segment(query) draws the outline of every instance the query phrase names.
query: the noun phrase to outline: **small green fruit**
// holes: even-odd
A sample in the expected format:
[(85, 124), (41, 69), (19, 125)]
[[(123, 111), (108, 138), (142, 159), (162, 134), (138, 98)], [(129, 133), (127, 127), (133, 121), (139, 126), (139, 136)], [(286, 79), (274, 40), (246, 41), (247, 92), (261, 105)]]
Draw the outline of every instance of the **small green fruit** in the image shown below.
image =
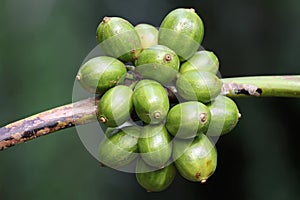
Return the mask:
[(106, 125), (108, 127), (116, 127), (121, 125), (127, 121), (130, 117), (133, 108), (132, 97), (133, 92), (131, 88), (127, 86), (122, 85), (118, 85), (113, 88), (109, 89), (101, 98), (98, 105), (97, 112), (97, 117), (99, 122)]
[(160, 125), (152, 125), (144, 126), (142, 130), (142, 133), (139, 139), (138, 144), (139, 150), (141, 154), (142, 159), (148, 164), (155, 167), (162, 168), (167, 162), (170, 158), (172, 153), (172, 148), (171, 137), (168, 132), (164, 125)]
[(143, 121), (148, 124), (157, 124), (161, 122), (166, 118), (169, 108), (169, 101), (167, 92), (161, 84), (155, 81), (146, 79), (144, 80), (139, 81), (135, 87), (132, 98), (133, 98), (133, 102), (134, 108), (139, 118)]
[(188, 139), (189, 138), (193, 138), (197, 135), (206, 131), (209, 125), (211, 116), (210, 112), (206, 105), (196, 101), (190, 101), (188, 102), (180, 103), (171, 108), (168, 114), (166, 122), (166, 127), (169, 133), (178, 138)]
[(180, 68), (180, 72), (181, 74), (185, 72), (193, 70), (197, 70), (201, 72), (204, 71), (209, 72), (215, 74), (217, 74), (219, 67), (219, 61), (217, 57), (213, 52), (209, 51), (202, 50), (195, 53), (192, 57), (182, 64)]
[(118, 17), (104, 17), (102, 21), (99, 25), (96, 32), (98, 42), (103, 52), (110, 56), (120, 59), (121, 61), (128, 62), (135, 60), (141, 50), (141, 42), (139, 36), (134, 27), (130, 22), (122, 18)]
[(102, 140), (99, 146), (99, 158), (102, 163), (107, 166), (113, 168), (119, 168), (125, 166), (129, 164), (135, 159), (137, 158), (138, 154), (138, 135), (140, 134), (140, 130), (136, 127), (132, 128), (133, 127), (126, 127), (124, 128), (123, 128), (117, 133), (108, 138), (106, 137)]
[(179, 56), (181, 61), (187, 60), (187, 59), (191, 58), (198, 49), (203, 39), (204, 33), (204, 27), (203, 23), (201, 19), (194, 9), (179, 8), (170, 12), (163, 20), (161, 24), (159, 29), (158, 44), (164, 45), (170, 48), (175, 51), (178, 56)]
[(112, 57), (104, 56), (100, 56), (91, 59), (82, 65), (76, 77), (79, 82), (83, 88), (87, 90), (88, 92), (93, 93), (102, 94), (109, 89), (115, 86), (118, 82), (126, 73), (126, 68), (124, 64), (120, 61)]
[(218, 136), (226, 134), (230, 132), (237, 124), (240, 117), (240, 114), (238, 108), (236, 104), (233, 100), (228, 97), (220, 95), (213, 101), (206, 106), (210, 109), (211, 115), (211, 119), (210, 126), (207, 132), (207, 135), (212, 136)]
[(136, 170), (136, 177), (139, 184), (149, 192), (159, 192), (165, 190), (170, 186), (174, 179), (176, 174), (176, 170), (175, 165), (171, 164), (161, 169), (157, 169), (148, 165), (141, 159), (139, 159), (137, 163)]
[(135, 26), (135, 30), (136, 30), (140, 38), (142, 48), (145, 49), (158, 44), (158, 30), (153, 26), (149, 24), (145, 24), (143, 23)]
[(149, 78), (157, 81), (164, 84), (169, 84), (175, 79), (179, 69), (179, 65), (180, 65), (179, 59), (175, 52), (167, 47), (162, 45), (156, 45), (154, 46), (153, 46), (143, 50), (138, 57), (139, 58), (135, 61), (136, 71), (138, 72), (145, 78)]
[(220, 94), (222, 85), (222, 81), (215, 75), (209, 72), (200, 72), (196, 70), (191, 70), (179, 75), (179, 76), (176, 82), (176, 85), (179, 95), (185, 99), (191, 101), (195, 100), (199, 101), (203, 103), (207, 103), (211, 101), (217, 97)]
[(179, 173), (185, 178), (190, 181), (200, 182), (204, 183), (214, 172), (217, 166), (217, 153), (216, 149), (212, 143), (208, 138), (208, 137), (201, 133), (190, 145), (190, 141), (184, 140), (178, 140), (174, 141), (173, 156), (174, 161), (175, 159), (175, 165)]

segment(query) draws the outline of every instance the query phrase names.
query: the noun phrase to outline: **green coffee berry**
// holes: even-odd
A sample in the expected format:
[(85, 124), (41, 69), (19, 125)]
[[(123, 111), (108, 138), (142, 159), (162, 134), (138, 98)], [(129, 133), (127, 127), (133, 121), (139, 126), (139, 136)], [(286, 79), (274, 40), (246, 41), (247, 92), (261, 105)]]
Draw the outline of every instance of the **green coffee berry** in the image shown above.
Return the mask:
[(233, 100), (228, 97), (220, 95), (216, 98), (216, 99), (207, 105), (207, 106), (210, 110), (211, 114), (211, 120), (209, 129), (207, 133), (207, 135), (212, 136), (218, 136), (226, 134), (230, 132), (237, 124), (240, 117), (240, 114), (238, 108), (236, 104)]
[(190, 181), (200, 182), (204, 183), (214, 172), (217, 166), (217, 153), (216, 149), (208, 137), (201, 133), (190, 145), (190, 141), (184, 140), (178, 140), (174, 141), (173, 156), (174, 161), (175, 159), (175, 165), (179, 173), (185, 178)]
[(207, 106), (202, 103), (195, 101), (190, 101), (188, 102), (180, 103), (171, 108), (167, 116), (166, 123), (166, 127), (169, 133), (178, 138), (188, 139), (189, 138), (193, 138), (197, 135), (206, 131), (209, 125), (211, 116), (210, 111)]
[(178, 80), (177, 78), (176, 85), (177, 89), (180, 96), (187, 100), (191, 100), (191, 101), (195, 100), (199, 101), (203, 103), (207, 103), (211, 101), (217, 97), (220, 94), (222, 85), (222, 81), (215, 75), (209, 72), (200, 72), (196, 70), (191, 70), (179, 75)]
[(218, 74), (217, 73), (219, 69), (219, 61), (217, 57), (213, 52), (204, 50), (203, 50), (196, 52), (193, 56), (181, 65), (180, 69), (180, 73), (182, 73), (193, 70), (197, 70), (201, 72), (204, 71), (209, 72), (214, 74)]
[(166, 91), (162, 85), (155, 81), (146, 79), (144, 80), (139, 81), (135, 87), (132, 98), (133, 98), (133, 102), (134, 108), (139, 118), (143, 121), (148, 124), (157, 124), (161, 122), (166, 118), (169, 108), (169, 102), (168, 95)]
[(170, 48), (175, 51), (178, 56), (179, 56), (181, 61), (187, 60), (187, 59), (191, 58), (198, 49), (203, 39), (204, 33), (204, 27), (203, 23), (201, 19), (194, 9), (179, 8), (170, 12), (163, 20), (161, 24), (159, 29), (158, 44), (164, 45)]
[(148, 78), (154, 80), (164, 84), (169, 84), (175, 79), (179, 69), (179, 63), (180, 65), (179, 59), (175, 52), (167, 47), (162, 45), (156, 45), (154, 46), (153, 46), (143, 50), (138, 57), (139, 58), (135, 61), (136, 71), (140, 73), (144, 78)]
[(161, 169), (157, 169), (148, 165), (141, 159), (139, 159), (137, 163), (136, 170), (136, 177), (139, 184), (149, 192), (159, 192), (165, 190), (170, 186), (174, 179), (176, 174), (176, 170), (175, 165), (171, 164)]
[(138, 142), (139, 151), (141, 154), (142, 159), (149, 165), (156, 167), (161, 168), (165, 165), (170, 158), (172, 153), (172, 148), (171, 137), (163, 124), (159, 124), (161, 125), (148, 125), (143, 127), (141, 135)]
[(136, 30), (140, 38), (142, 48), (145, 49), (158, 44), (158, 30), (153, 26), (149, 24), (142, 23), (135, 26), (135, 30)]
[(93, 93), (102, 94), (109, 89), (115, 86), (118, 82), (126, 73), (126, 69), (124, 64), (120, 61), (112, 57), (104, 56), (100, 56), (91, 59), (82, 65), (76, 77), (79, 82), (83, 88), (87, 90), (88, 92)]
[(142, 48), (141, 43), (139, 36), (134, 27), (130, 22), (122, 18), (118, 17), (104, 17), (102, 21), (99, 25), (96, 32), (98, 42), (103, 52), (108, 55), (119, 59), (124, 62), (128, 62), (132, 61), (137, 58), (138, 55)]
[(133, 108), (132, 97), (133, 92), (131, 88), (127, 86), (122, 85), (118, 85), (108, 90), (101, 98), (98, 104), (97, 113), (97, 118), (100, 123), (104, 124), (108, 127), (116, 127), (121, 125), (127, 121), (130, 117)]
[[(135, 128), (125, 127), (126, 128), (122, 128), (119, 132), (115, 134), (110, 137), (105, 137), (101, 142), (99, 146), (99, 158), (102, 163), (107, 166), (113, 168), (118, 168), (123, 167), (130, 164), (133, 160), (137, 158), (138, 154), (138, 136), (140, 134), (139, 129)], [(137, 136), (133, 136), (133, 135), (137, 135)]]

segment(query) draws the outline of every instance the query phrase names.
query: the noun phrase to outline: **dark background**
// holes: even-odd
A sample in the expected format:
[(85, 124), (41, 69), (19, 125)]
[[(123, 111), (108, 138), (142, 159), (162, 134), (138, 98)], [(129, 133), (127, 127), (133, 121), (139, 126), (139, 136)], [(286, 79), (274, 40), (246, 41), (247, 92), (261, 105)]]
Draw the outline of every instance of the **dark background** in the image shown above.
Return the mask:
[[(96, 46), (95, 31), (98, 24), (104, 16), (120, 16), (135, 24), (143, 22), (158, 26), (168, 12), (178, 7), (194, 7), (205, 23), (205, 37), (202, 46), (217, 53), (221, 63), (220, 70), (223, 77), (251, 75), (269, 75), (300, 74), (299, 62), (300, 42), (300, 0), (229, 0), (225, 1), (207, 0), (154, 0), (150, 1), (82, 0), (78, 1), (64, 0), (0, 0), (0, 126), (28, 116), (72, 101), (72, 90), (75, 76), (85, 56)], [(300, 161), (298, 152), (300, 100), (296, 99), (274, 98), (245, 98), (236, 100), (243, 117), (232, 133), (221, 138), (217, 143), (218, 155), (218, 169), (206, 184), (191, 183), (178, 176), (168, 190), (160, 193), (146, 193), (137, 183), (134, 175), (99, 167), (97, 160), (92, 157), (82, 144), (74, 128), (58, 132), (14, 147), (0, 153), (0, 199), (7, 199), (133, 199), (177, 199), (181, 198), (194, 199), (266, 199), (279, 200), (284, 199), (293, 200), (300, 199)]]

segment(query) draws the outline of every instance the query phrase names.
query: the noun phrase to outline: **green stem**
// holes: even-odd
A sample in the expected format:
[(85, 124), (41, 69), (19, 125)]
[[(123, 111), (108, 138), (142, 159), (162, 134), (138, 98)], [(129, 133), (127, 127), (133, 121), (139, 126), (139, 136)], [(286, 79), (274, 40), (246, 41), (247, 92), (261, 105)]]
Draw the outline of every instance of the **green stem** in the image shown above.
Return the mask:
[(228, 96), (233, 98), (250, 96), (267, 97), (283, 97), (296, 98), (300, 98), (300, 75), (287, 75), (285, 76), (254, 76), (244, 77), (224, 78), (222, 79), (223, 83), (222, 93)]

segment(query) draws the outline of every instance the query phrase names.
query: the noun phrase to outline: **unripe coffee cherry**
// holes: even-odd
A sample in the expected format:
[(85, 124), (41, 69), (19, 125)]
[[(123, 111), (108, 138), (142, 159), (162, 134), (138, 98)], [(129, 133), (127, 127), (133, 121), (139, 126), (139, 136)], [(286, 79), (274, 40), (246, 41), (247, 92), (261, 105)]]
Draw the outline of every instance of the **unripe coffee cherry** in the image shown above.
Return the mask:
[(148, 125), (143, 127), (142, 130), (138, 143), (139, 151), (141, 154), (142, 159), (149, 165), (160, 168), (164, 167), (170, 158), (172, 153), (172, 148), (171, 137), (168, 132), (163, 123), (159, 125)]
[(186, 139), (193, 138), (197, 135), (202, 133), (206, 131), (209, 125), (211, 115), (209, 110), (205, 104), (195, 101), (189, 101), (182, 103), (178, 104), (171, 108), (168, 114), (166, 122), (166, 127), (170, 134), (178, 138)]
[(144, 122), (148, 124), (158, 124), (162, 122), (166, 117), (169, 109), (169, 101), (167, 92), (161, 84), (155, 81), (146, 79), (144, 80), (139, 81), (135, 87), (133, 94), (133, 102), (134, 108), (139, 118)]
[(199, 101), (203, 103), (207, 103), (211, 101), (217, 97), (220, 94), (222, 85), (222, 81), (215, 75), (209, 72), (200, 72), (197, 70), (191, 70), (179, 75), (179, 76), (176, 83), (176, 87), (180, 96), (187, 100), (191, 101), (195, 100)]
[(217, 57), (213, 52), (204, 50), (202, 50), (197, 52), (192, 56), (192, 57), (182, 64), (180, 68), (180, 72), (181, 74), (185, 72), (193, 70), (197, 70), (200, 72), (204, 71), (209, 72), (214, 74), (218, 74), (217, 73), (219, 69), (219, 61)]
[(140, 133), (140, 129), (136, 126), (131, 126), (133, 127), (126, 127), (121, 130), (117, 133), (109, 137), (105, 137), (101, 142), (99, 146), (99, 156), (100, 162), (109, 167), (114, 168), (118, 168), (123, 167), (130, 164), (133, 160), (137, 158), (138, 154), (138, 138)]
[(102, 21), (99, 25), (96, 32), (97, 40), (103, 52), (108, 55), (117, 58), (122, 61), (129, 62), (135, 60), (142, 48), (141, 43), (139, 36), (134, 27), (130, 22), (122, 18), (118, 17), (104, 17)]
[(153, 46), (143, 50), (138, 57), (139, 58), (135, 61), (136, 71), (138, 72), (145, 78), (151, 79), (159, 82), (163, 84), (171, 84), (174, 79), (175, 79), (179, 69), (179, 65), (180, 65), (179, 59), (175, 52), (167, 47), (162, 45), (157, 45)]
[(97, 118), (100, 123), (104, 124), (108, 127), (116, 127), (121, 125), (127, 121), (130, 117), (130, 115), (133, 109), (132, 96), (133, 92), (131, 88), (127, 86), (123, 85), (118, 85), (113, 88), (109, 89), (101, 98), (98, 104), (97, 113)]
[(149, 24), (142, 23), (135, 26), (135, 30), (136, 30), (139, 36), (141, 41), (141, 45), (143, 49), (145, 49), (158, 44), (158, 30), (153, 26)]
[(170, 186), (174, 179), (176, 174), (176, 170), (175, 165), (171, 164), (161, 169), (157, 169), (148, 165), (141, 159), (139, 159), (137, 163), (136, 170), (136, 177), (139, 184), (149, 192), (158, 192), (162, 191), (166, 189)]
[(188, 180), (197, 182), (201, 182), (203, 183), (213, 174), (216, 169), (217, 165), (217, 153), (216, 149), (208, 137), (201, 133), (190, 145), (190, 141), (186, 140), (178, 140), (174, 141), (173, 156), (174, 161), (175, 159), (175, 165), (178, 171), (182, 176)]
[(220, 95), (216, 98), (216, 99), (207, 105), (211, 113), (211, 120), (209, 129), (207, 133), (207, 135), (212, 136), (218, 136), (226, 134), (233, 130), (236, 125), (237, 125), (238, 121), (241, 116), (239, 112), (239, 110), (236, 104), (233, 100), (228, 97)]
[(170, 12), (163, 20), (161, 24), (159, 29), (158, 44), (164, 45), (170, 48), (175, 51), (178, 56), (179, 56), (181, 61), (187, 60), (187, 59), (191, 58), (198, 49), (203, 39), (204, 33), (204, 27), (203, 23), (201, 19), (194, 9), (179, 8)]
[(82, 65), (76, 77), (79, 82), (83, 88), (87, 90), (88, 92), (93, 93), (102, 94), (109, 89), (115, 86), (118, 82), (126, 73), (126, 68), (124, 64), (116, 58), (105, 56), (100, 56), (91, 59)]

